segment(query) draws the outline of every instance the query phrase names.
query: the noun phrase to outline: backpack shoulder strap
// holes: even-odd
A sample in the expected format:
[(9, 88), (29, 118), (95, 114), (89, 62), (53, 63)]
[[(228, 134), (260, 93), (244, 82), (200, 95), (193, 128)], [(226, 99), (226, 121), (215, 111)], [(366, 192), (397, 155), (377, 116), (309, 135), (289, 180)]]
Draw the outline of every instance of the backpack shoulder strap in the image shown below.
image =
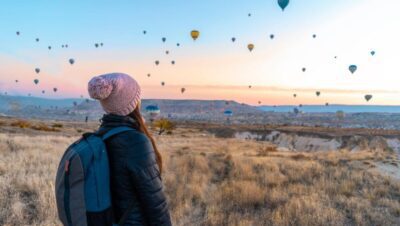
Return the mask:
[(124, 126), (122, 127), (117, 127), (109, 130), (101, 136), (103, 140), (105, 140), (111, 137), (120, 133), (128, 131), (135, 130), (135, 129), (130, 127)]

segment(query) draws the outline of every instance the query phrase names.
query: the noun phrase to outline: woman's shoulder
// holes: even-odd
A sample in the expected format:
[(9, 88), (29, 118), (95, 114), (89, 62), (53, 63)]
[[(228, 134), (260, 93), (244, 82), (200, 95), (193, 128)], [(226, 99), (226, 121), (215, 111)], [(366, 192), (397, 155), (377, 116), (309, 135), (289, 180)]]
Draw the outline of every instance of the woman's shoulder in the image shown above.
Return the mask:
[(140, 144), (141, 143), (146, 143), (150, 142), (149, 138), (143, 133), (135, 129), (133, 129), (121, 133), (117, 135), (117, 137), (126, 141), (131, 144), (136, 143)]

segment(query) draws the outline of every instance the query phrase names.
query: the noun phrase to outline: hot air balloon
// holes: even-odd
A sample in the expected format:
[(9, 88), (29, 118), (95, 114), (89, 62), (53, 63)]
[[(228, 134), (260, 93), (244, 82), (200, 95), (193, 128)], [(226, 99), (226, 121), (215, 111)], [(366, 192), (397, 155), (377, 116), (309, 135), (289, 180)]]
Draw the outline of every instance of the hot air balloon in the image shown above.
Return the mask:
[(72, 57), (70, 60), (69, 58), (69, 62), (72, 66), (75, 62), (75, 61)]
[(349, 70), (353, 75), (354, 71), (355, 73), (357, 69), (357, 66), (355, 65), (351, 65), (349, 66)]
[(39, 38), (34, 39), (37, 41), (35, 42), (39, 42)]
[(165, 53), (168, 55), (169, 53), (168, 49)]
[(65, 44), (65, 48), (68, 48), (68, 44)]
[(247, 87), (252, 88), (252, 86), (250, 85)]
[(295, 107), (293, 110), (294, 114), (296, 114), (296, 115), (300, 113), (299, 109)]
[(313, 34), (313, 38), (316, 38), (316, 34)]
[(225, 115), (223, 116), (229, 117), (233, 116), (233, 111), (231, 110), (225, 110), (223, 114)]
[(320, 96), (321, 92), (320, 91), (316, 91), (316, 96)]
[(200, 34), (201, 33), (197, 30), (192, 30), (191, 32), (191, 36), (194, 41), (196, 41)]
[(62, 49), (63, 48), (66, 46), (62, 45)]
[(181, 93), (184, 93), (186, 89), (185, 88), (181, 88)]
[(97, 43), (95, 43), (95, 47), (98, 48), (99, 46), (99, 44)]
[(159, 65), (159, 61), (157, 59), (155, 62), (156, 65)]
[(254, 49), (254, 44), (248, 44), (248, 46), (247, 46), (250, 52)]
[(232, 42), (235, 42), (236, 40), (235, 36), (234, 38), (233, 36), (231, 39)]
[(160, 114), (160, 110), (158, 106), (154, 105), (148, 105), (145, 109), (146, 113), (150, 116), (150, 121), (152, 121)]
[(165, 84), (164, 80), (162, 83), (161, 81), (161, 85), (164, 86)]
[(339, 109), (336, 113), (336, 117), (340, 120), (342, 120), (345, 116), (345, 115), (344, 111), (340, 110)]
[(45, 90), (42, 90), (42, 94), (45, 94)]
[(174, 65), (175, 63), (174, 59), (173, 61), (172, 59), (171, 64)]
[(336, 56), (333, 58), (337, 59), (337, 56)]
[(369, 94), (365, 95), (364, 97), (367, 102), (371, 100), (373, 96)]
[(248, 17), (251, 17), (252, 14), (250, 13), (248, 13)]
[(35, 71), (37, 74), (40, 73), (40, 69), (39, 68), (35, 68)]
[(325, 102), (325, 106), (329, 106), (329, 105), (328, 101), (326, 104)]
[(258, 104), (261, 104), (263, 102), (259, 101), (258, 100)]
[(103, 43), (100, 43), (100, 46), (103, 46)]
[(302, 108), (304, 106), (301, 104), (299, 104), (299, 107)]
[(270, 39), (274, 39), (274, 34), (271, 34), (270, 37)]
[(289, 3), (289, 0), (278, 0), (278, 2), (277, 0), (278, 4), (282, 10), (283, 12), (288, 5)]
[(306, 68), (304, 66), (302, 69), (303, 72), (306, 72)]
[(20, 32), (18, 31), (17, 30), (16, 35), (20, 35)]
[(175, 44), (179, 47), (180, 45), (180, 43)]
[(162, 42), (166, 42), (166, 38), (164, 36), (162, 39)]
[(50, 51), (52, 47), (50, 46), (48, 46), (48, 48)]
[(145, 30), (143, 30), (143, 34), (146, 34), (148, 32)]
[(375, 51), (371, 51), (370, 53), (373, 57), (375, 55)]
[(152, 75), (149, 73), (148, 72), (147, 77), (150, 77)]
[(59, 90), (55, 87), (54, 89), (53, 87), (53, 91), (56, 92)]
[(297, 96), (297, 94), (293, 94), (293, 97), (296, 98)]

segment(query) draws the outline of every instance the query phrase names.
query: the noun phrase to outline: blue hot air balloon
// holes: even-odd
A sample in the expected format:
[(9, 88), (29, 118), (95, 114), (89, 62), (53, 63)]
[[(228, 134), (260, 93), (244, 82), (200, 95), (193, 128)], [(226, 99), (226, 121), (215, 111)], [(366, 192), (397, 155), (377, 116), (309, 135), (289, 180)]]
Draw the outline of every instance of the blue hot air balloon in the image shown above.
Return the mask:
[(232, 110), (226, 110), (225, 109), (224, 114), (226, 117), (231, 117), (233, 114)]
[(288, 5), (289, 3), (289, 0), (278, 0), (278, 2), (277, 0), (278, 4), (282, 10), (283, 12), (284, 10)]
[(349, 70), (352, 74), (357, 70), (357, 66), (355, 65), (351, 65), (349, 66)]
[(152, 121), (160, 114), (160, 110), (158, 106), (154, 105), (148, 105), (145, 109), (146, 112), (149, 116), (151, 121)]
[(371, 51), (370, 53), (373, 57), (375, 55), (375, 51)]

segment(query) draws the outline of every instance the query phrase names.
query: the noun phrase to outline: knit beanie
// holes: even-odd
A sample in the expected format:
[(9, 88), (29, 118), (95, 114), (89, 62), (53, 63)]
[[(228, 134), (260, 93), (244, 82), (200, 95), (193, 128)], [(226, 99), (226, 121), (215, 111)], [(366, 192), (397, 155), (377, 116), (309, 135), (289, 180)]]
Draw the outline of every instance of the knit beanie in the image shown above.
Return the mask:
[(141, 90), (139, 85), (135, 79), (126, 74), (122, 73), (111, 73), (93, 77), (88, 84), (88, 91), (91, 98), (99, 100), (105, 112), (117, 115), (124, 116), (128, 115), (136, 108), (140, 101), (141, 95)]

